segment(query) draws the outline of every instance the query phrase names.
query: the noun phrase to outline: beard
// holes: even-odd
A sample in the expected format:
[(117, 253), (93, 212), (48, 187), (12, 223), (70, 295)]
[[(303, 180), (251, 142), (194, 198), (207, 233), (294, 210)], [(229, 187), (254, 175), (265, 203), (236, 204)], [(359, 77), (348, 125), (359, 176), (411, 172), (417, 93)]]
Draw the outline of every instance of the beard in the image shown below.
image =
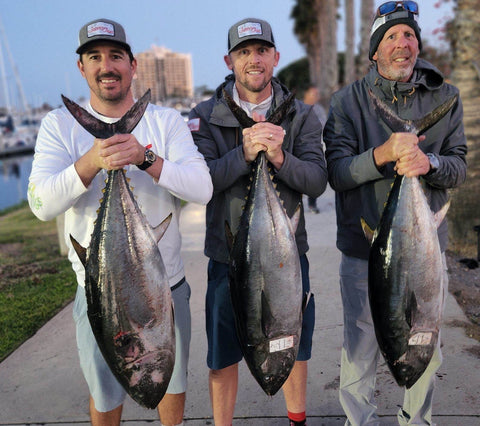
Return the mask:
[(125, 87), (120, 84), (120, 88), (110, 88), (112, 89), (102, 87), (101, 80), (104, 79), (113, 78), (118, 79), (119, 83), (122, 83), (122, 79), (121, 76), (111, 73), (107, 73), (97, 77), (96, 82), (97, 84), (94, 90), (97, 97), (101, 100), (105, 102), (112, 103), (117, 103), (123, 101), (129, 92), (131, 84)]
[(404, 66), (396, 66), (394, 62), (389, 58), (379, 55), (377, 59), (377, 69), (381, 75), (389, 80), (405, 82), (409, 80), (413, 73), (414, 67), (416, 62), (416, 58), (410, 57), (407, 61)]

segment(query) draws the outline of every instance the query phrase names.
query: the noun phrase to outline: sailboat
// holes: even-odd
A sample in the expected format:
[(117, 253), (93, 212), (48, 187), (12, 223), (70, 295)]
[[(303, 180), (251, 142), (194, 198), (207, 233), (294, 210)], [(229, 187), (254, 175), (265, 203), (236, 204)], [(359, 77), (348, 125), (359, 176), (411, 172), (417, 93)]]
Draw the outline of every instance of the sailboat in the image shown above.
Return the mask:
[[(5, 104), (5, 108), (0, 108), (0, 158), (5, 156), (16, 155), (33, 152), (38, 131), (40, 124), (40, 119), (33, 117), (25, 96), (17, 68), (14, 62), (3, 25), (0, 19), (0, 70)], [(10, 91), (7, 81), (7, 77), (4, 54), (4, 50), (7, 52), (10, 66), (14, 73), (15, 77), (16, 85), (23, 107), (20, 111), (13, 107), (10, 98)]]

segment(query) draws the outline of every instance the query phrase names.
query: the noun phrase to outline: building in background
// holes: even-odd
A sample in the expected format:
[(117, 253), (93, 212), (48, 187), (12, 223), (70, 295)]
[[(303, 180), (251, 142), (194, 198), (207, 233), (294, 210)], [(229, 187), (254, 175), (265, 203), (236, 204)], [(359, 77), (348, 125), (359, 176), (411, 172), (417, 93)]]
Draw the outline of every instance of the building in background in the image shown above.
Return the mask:
[(137, 68), (136, 77), (133, 82), (133, 93), (136, 98), (141, 97), (149, 87), (152, 92), (151, 103), (164, 103), (168, 100), (175, 99), (192, 98), (194, 93), (193, 83), (191, 54), (176, 53), (164, 47), (152, 45), (150, 50), (136, 54), (137, 64)]

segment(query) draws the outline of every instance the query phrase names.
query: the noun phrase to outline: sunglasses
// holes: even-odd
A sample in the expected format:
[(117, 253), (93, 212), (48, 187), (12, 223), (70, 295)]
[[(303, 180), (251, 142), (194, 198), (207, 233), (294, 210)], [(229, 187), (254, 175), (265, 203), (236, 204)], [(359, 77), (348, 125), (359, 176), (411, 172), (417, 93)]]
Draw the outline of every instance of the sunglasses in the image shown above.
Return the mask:
[(376, 16), (381, 17), (396, 12), (400, 8), (407, 11), (418, 15), (419, 11), (418, 4), (414, 1), (389, 1), (379, 6), (377, 10)]

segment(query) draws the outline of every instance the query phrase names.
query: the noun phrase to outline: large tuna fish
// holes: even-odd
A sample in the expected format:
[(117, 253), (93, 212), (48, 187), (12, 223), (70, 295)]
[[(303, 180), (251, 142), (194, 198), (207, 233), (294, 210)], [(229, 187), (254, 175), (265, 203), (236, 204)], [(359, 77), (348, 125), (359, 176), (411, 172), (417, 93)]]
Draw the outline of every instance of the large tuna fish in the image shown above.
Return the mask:
[[(274, 186), (267, 165), (265, 154), (261, 151), (255, 161), (252, 172), (252, 182), (237, 232), (234, 239), (227, 224), (226, 232), (230, 247), (230, 289), (235, 318), (237, 333), (245, 360), (252, 374), (267, 395), (273, 395), (279, 390), (288, 377), (296, 360), (302, 325), (302, 284), (298, 250), (295, 239), (295, 230), (299, 221), (300, 206), (290, 221)], [(228, 99), (230, 107), (243, 127), (249, 127), (255, 123)], [(288, 106), (282, 104), (277, 112), (273, 114), (271, 120), (276, 124), (280, 123)]]
[[(408, 388), (414, 385), (428, 366), (437, 344), (443, 309), (445, 285), (442, 258), (437, 232), (437, 228), (443, 219), (448, 208), (448, 203), (435, 216), (431, 211), (418, 177), (409, 178), (396, 175), (377, 229), (373, 235), (364, 222), (366, 236), (373, 239), (369, 259), (369, 298), (376, 337), (381, 351), (394, 377), (399, 385)], [(370, 93), (377, 112), (394, 132), (412, 132), (418, 135), (433, 125), (447, 113), (456, 101), (456, 97), (451, 99), (420, 120), (414, 122), (401, 119), (390, 110), (374, 95)]]
[[(170, 223), (171, 215), (155, 228), (151, 227), (140, 210), (129, 187), (123, 170), (109, 171), (103, 198), (98, 213), (88, 250), (82, 247), (71, 237), (74, 248), (85, 267), (86, 276), (85, 283), (89, 321), (98, 344), (105, 359), (111, 370), (130, 396), (138, 403), (148, 408), (154, 409), (164, 396), (173, 370), (175, 355), (175, 338), (173, 306), (169, 284), (163, 261), (157, 244)], [(149, 91), (117, 123), (107, 124), (98, 120), (76, 104), (64, 98), (65, 105), (83, 127), (96, 137), (107, 138), (116, 133), (130, 133), (140, 120), (148, 104), (149, 96)]]

